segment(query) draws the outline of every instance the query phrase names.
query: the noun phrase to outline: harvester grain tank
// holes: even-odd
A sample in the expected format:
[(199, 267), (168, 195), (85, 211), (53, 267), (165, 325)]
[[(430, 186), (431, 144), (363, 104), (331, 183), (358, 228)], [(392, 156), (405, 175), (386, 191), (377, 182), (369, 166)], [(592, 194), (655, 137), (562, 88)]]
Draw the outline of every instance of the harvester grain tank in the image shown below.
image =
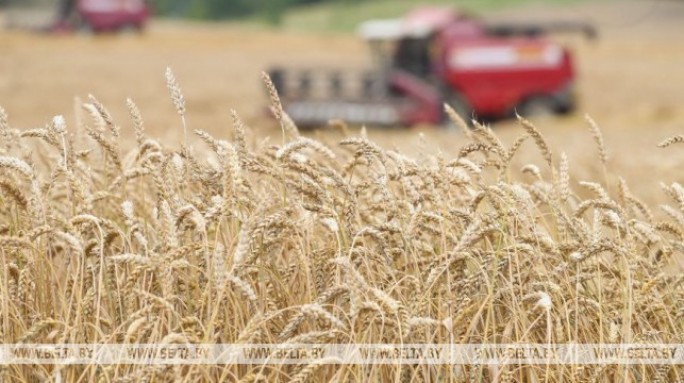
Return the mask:
[(448, 103), (464, 117), (485, 118), (503, 118), (514, 114), (569, 113), (576, 107), (574, 87), (576, 76), (571, 53), (564, 47), (545, 36), (552, 32), (581, 32), (592, 39), (597, 33), (590, 25), (579, 22), (565, 22), (528, 24), (510, 23), (489, 23), (447, 8), (425, 7), (414, 10), (401, 19), (368, 21), (359, 26), (359, 33), (369, 44), (373, 56), (374, 68), (360, 73), (338, 70), (274, 68), (269, 72), (284, 104), (284, 109), (299, 126), (310, 127), (321, 125), (332, 119), (342, 119), (348, 122), (375, 125), (394, 125), (437, 124), (444, 121), (443, 104)]

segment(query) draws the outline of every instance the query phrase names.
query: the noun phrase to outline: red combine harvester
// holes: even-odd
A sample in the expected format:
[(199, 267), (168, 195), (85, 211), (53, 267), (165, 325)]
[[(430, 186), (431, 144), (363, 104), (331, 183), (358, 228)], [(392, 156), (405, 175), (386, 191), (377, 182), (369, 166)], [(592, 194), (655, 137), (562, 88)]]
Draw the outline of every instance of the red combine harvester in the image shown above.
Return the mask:
[(150, 14), (149, 8), (144, 0), (60, 0), (57, 23), (50, 29), (54, 32), (63, 32), (78, 29), (85, 29), (96, 33), (129, 30), (141, 31), (145, 26)]
[(527, 25), (515, 24), (491, 24), (457, 13), (449, 8), (418, 8), (401, 20), (373, 20), (363, 23), (359, 29), (361, 36), (370, 43), (376, 68), (362, 73), (352, 73), (342, 70), (320, 70), (273, 68), (269, 73), (281, 97), (285, 111), (300, 127), (322, 126), (332, 119), (342, 119), (350, 123), (377, 125), (395, 125), (436, 124), (444, 121), (443, 104), (447, 103), (464, 117), (495, 119), (513, 115), (516, 111), (523, 115), (570, 112), (576, 107), (573, 86), (575, 78), (571, 54), (563, 47), (544, 38), (548, 32), (579, 31), (592, 38), (597, 33), (590, 25), (579, 23), (556, 23)]

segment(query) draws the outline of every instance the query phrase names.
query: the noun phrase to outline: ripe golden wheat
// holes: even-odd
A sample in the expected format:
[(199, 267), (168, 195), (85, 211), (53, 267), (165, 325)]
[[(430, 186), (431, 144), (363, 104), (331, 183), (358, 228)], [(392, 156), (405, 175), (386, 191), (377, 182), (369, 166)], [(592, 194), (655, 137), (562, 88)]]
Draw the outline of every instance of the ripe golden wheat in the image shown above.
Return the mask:
[[(454, 158), (423, 152), (416, 158), (382, 148), (363, 134), (330, 144), (303, 137), (284, 112), (270, 80), (266, 79), (274, 113), (282, 128), (282, 142), (253, 144), (236, 112), (231, 141), (195, 130), (200, 142), (185, 136), (180, 148), (167, 148), (146, 134), (142, 114), (132, 100), (127, 100), (136, 144), (132, 152), (122, 153), (121, 130), (105, 107), (92, 96), (82, 105), (90, 119), (70, 127), (60, 116), (42, 129), (14, 130), (0, 108), (0, 335), (1, 343), (479, 343), (610, 343), (629, 342), (684, 343), (684, 276), (670, 265), (684, 250), (684, 187), (676, 183), (661, 186), (670, 201), (658, 215), (633, 195), (624, 181), (613, 194), (599, 183), (579, 183), (583, 190), (573, 190), (566, 155), (554, 156), (538, 128), (519, 116), (525, 134), (506, 148), (491, 129), (475, 122), (471, 127), (447, 107), (447, 112), (470, 140)], [(682, 381), (682, 367), (554, 366), (548, 369), (529, 366), (347, 366), (319, 364), (293, 366), (0, 366), (0, 381), (198, 381), (459, 381)], [(512, 169), (512, 158), (528, 138), (541, 152), (544, 163)], [(185, 103), (174, 74), (167, 70), (167, 82), (185, 131)], [(607, 155), (597, 124), (588, 118), (605, 170)], [(665, 146), (683, 141), (676, 136), (660, 144)], [(345, 135), (350, 131), (339, 120), (335, 123)]]

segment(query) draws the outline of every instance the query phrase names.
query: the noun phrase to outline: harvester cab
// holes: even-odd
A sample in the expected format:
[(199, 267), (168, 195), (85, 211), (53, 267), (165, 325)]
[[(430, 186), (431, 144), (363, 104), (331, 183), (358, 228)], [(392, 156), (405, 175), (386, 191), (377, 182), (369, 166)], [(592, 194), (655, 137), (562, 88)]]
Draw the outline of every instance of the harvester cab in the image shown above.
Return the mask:
[(450, 26), (458, 26), (465, 31), (471, 24), (460, 17), (457, 13), (436, 8), (426, 8), (414, 11), (402, 19), (380, 20), (370, 20), (363, 23), (359, 26), (359, 34), (373, 46), (377, 46), (381, 44), (385, 46), (381, 51), (372, 49), (380, 54), (387, 55), (388, 67), (409, 72), (420, 77), (427, 77), (433, 74), (434, 55), (436, 47), (435, 38), (438, 32)]
[(447, 103), (465, 118), (499, 118), (513, 115), (517, 111), (522, 114), (568, 113), (575, 107), (574, 86), (575, 73), (570, 52), (560, 45), (546, 39), (545, 35), (552, 32), (579, 31), (592, 38), (596, 33), (590, 26), (581, 23), (525, 24), (502, 23), (488, 24), (476, 18), (445, 8), (426, 7), (414, 10), (401, 19), (371, 20), (360, 24), (359, 35), (369, 43), (374, 65), (372, 69), (358, 75), (345, 71), (295, 70), (280, 68), (273, 69), (270, 73), (283, 101), (285, 110), (298, 125), (305, 127), (319, 126), (331, 119), (342, 119), (348, 122), (373, 125), (397, 125), (438, 124), (444, 121), (443, 104)]

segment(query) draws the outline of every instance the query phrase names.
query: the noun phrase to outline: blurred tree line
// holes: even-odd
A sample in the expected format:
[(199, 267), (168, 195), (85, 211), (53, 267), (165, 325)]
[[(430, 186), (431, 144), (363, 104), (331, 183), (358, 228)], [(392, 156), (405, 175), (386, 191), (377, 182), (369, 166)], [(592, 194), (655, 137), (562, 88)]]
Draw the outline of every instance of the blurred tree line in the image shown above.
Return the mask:
[(359, 2), (363, 0), (188, 0), (148, 0), (154, 8), (155, 12), (160, 15), (180, 17), (188, 17), (204, 19), (232, 19), (253, 16), (264, 16), (269, 22), (278, 23), (284, 11), (291, 7), (309, 4), (332, 2), (338, 3), (349, 2)]
[[(245, 17), (260, 16), (272, 23), (277, 24), (280, 20), (283, 14), (288, 8), (310, 4), (325, 3), (346, 3), (361, 2), (365, 0), (145, 0), (149, 4), (157, 15), (176, 17), (184, 17), (219, 20), (224, 19), (236, 19)], [(0, 0), (0, 7), (7, 6), (56, 6), (66, 0)]]

